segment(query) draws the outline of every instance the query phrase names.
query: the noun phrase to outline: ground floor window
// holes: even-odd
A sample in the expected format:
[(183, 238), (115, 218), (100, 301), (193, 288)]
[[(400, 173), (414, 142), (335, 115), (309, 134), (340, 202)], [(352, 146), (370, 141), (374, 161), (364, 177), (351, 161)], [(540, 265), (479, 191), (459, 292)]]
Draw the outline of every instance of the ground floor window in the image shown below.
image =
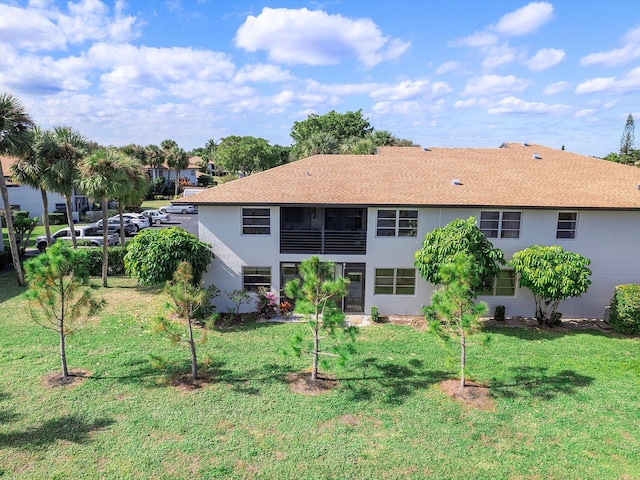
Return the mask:
[(374, 294), (406, 295), (411, 295), (415, 294), (416, 275), (416, 270), (412, 268), (375, 268), (375, 275)]
[(243, 277), (243, 289), (250, 292), (257, 292), (260, 287), (262, 287), (268, 290), (271, 288), (271, 267), (243, 267), (242, 273)]
[(479, 292), (478, 295), (495, 296), (507, 296), (514, 297), (516, 293), (517, 277), (516, 272), (511, 269), (502, 269), (498, 274), (494, 280), (493, 286), (490, 290)]

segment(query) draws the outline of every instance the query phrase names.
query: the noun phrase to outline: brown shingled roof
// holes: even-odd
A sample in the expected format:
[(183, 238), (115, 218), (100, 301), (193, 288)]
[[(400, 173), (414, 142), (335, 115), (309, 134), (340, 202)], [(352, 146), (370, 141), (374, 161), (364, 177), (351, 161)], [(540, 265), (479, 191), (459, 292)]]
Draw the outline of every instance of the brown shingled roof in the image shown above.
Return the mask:
[[(381, 147), (376, 155), (317, 155), (227, 183), (189, 197), (189, 202), (202, 205), (245, 204), (301, 204), (451, 206), (640, 209), (640, 169), (542, 146), (510, 143), (494, 149), (454, 148), (433, 148), (426, 151), (418, 147)], [(453, 185), (453, 179), (459, 180), (460, 185)]]

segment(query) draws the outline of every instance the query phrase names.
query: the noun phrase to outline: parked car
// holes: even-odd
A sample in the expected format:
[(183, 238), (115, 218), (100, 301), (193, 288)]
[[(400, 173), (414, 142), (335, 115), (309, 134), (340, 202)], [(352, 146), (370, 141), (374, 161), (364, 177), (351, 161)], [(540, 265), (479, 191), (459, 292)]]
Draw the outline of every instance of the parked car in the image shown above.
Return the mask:
[[(108, 218), (108, 233), (116, 233), (121, 235), (121, 223), (119, 217), (113, 218)], [(128, 219), (124, 219), (124, 236), (133, 236), (137, 231), (132, 222)], [(95, 225), (98, 233), (101, 234), (103, 233), (103, 221), (99, 220)]]
[(158, 208), (160, 211), (166, 213), (194, 214), (198, 213), (198, 207), (190, 204), (174, 204), (167, 206)]
[[(150, 227), (150, 220), (142, 214), (134, 213), (123, 213), (123, 218), (128, 219), (132, 223), (134, 227), (136, 232), (144, 228)], [(115, 219), (119, 221), (119, 216), (117, 215), (109, 218), (111, 219)]]
[(147, 210), (142, 212), (142, 216), (143, 215), (148, 218), (151, 224), (158, 225), (161, 223), (166, 223), (170, 222), (171, 217), (169, 213), (165, 213), (158, 210)]
[[(94, 225), (76, 225), (74, 228), (78, 245), (101, 246), (103, 245), (103, 237), (102, 232), (98, 233), (98, 228)], [(52, 242), (59, 240), (71, 240), (70, 228), (66, 227), (51, 235)], [(40, 252), (44, 252), (47, 246), (47, 237), (46, 236), (38, 236), (36, 240), (36, 246)], [(117, 245), (119, 241), (119, 234), (109, 232), (108, 239), (108, 245)]]

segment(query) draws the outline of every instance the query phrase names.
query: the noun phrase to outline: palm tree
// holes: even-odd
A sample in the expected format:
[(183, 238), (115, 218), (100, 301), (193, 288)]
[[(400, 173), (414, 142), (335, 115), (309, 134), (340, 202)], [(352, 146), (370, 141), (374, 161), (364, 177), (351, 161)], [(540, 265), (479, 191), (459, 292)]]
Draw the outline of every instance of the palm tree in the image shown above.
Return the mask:
[(73, 194), (76, 182), (79, 176), (78, 163), (88, 152), (89, 144), (86, 138), (78, 132), (70, 127), (64, 126), (59, 126), (51, 130), (46, 131), (41, 135), (36, 144), (36, 153), (51, 165), (44, 178), (47, 189), (65, 196), (67, 218), (71, 233), (73, 248), (77, 248), (77, 243), (75, 233), (71, 199)]
[[(0, 155), (8, 155), (23, 156), (28, 150), (31, 137), (29, 132), (35, 125), (33, 121), (19, 101), (9, 93), (0, 93)], [(18, 250), (7, 188), (1, 161), (0, 164), (0, 189), (5, 211), (5, 219), (7, 227), (13, 263), (17, 276), (18, 285), (22, 286), (26, 284)]]
[[(125, 156), (122, 160), (121, 173), (126, 177), (126, 185), (113, 195), (118, 201), (118, 207), (120, 219), (120, 231), (124, 233), (124, 221), (123, 214), (125, 205), (140, 204), (144, 199), (150, 187), (150, 180), (145, 168), (137, 159)], [(124, 234), (121, 238), (121, 244), (124, 248), (125, 242)]]
[(166, 152), (166, 161), (168, 167), (174, 169), (176, 173), (175, 178), (175, 191), (174, 196), (178, 197), (179, 177), (180, 171), (187, 168), (189, 164), (189, 160), (188, 156), (184, 150), (177, 146), (175, 146)]
[[(107, 287), (108, 264), (108, 199), (117, 197), (119, 192), (126, 190), (129, 186), (128, 179), (125, 173), (124, 163), (127, 157), (121, 152), (115, 149), (98, 149), (83, 160), (80, 165), (80, 177), (77, 183), (79, 189), (92, 199), (99, 200), (101, 204), (103, 227), (103, 250), (102, 283), (103, 287)], [(121, 235), (124, 236), (124, 229), (121, 228)]]
[(152, 168), (153, 172), (153, 180), (155, 181), (158, 176), (158, 170), (160, 166), (164, 164), (164, 157), (161, 149), (157, 145), (151, 144), (144, 148), (146, 151), (147, 165)]
[(42, 221), (45, 228), (45, 232), (47, 239), (47, 246), (52, 244), (49, 217), (49, 205), (45, 179), (47, 174), (46, 173), (50, 166), (42, 157), (38, 156), (34, 147), (42, 132), (37, 126), (32, 132), (32, 140), (28, 154), (22, 159), (11, 167), (12, 176), (15, 181), (21, 184), (27, 185), (40, 191), (43, 207), (43, 212)]

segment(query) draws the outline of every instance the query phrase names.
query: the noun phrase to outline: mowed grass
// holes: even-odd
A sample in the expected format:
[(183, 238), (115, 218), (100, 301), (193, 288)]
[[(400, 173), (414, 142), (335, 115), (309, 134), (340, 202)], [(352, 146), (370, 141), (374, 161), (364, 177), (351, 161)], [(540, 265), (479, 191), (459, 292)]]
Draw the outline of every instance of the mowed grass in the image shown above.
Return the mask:
[[(210, 355), (214, 382), (196, 391), (180, 391), (166, 385), (172, 374), (189, 371), (189, 352), (149, 332), (145, 321), (167, 302), (161, 290), (137, 286), (130, 279), (112, 278), (109, 288), (95, 291), (109, 302), (105, 311), (70, 340), (68, 348), (69, 367), (89, 370), (92, 376), (78, 387), (52, 389), (41, 386), (43, 376), (59, 369), (56, 335), (35, 325), (26, 312), (12, 273), (0, 274), (0, 478), (118, 479), (133, 478), (175, 479), (212, 478), (249, 479), (450, 479), (634, 479), (640, 476), (640, 341), (588, 331), (566, 334), (517, 329), (496, 329), (488, 346), (469, 349), (469, 363), (473, 379), (491, 385), (496, 407), (489, 412), (468, 409), (439, 392), (438, 382), (455, 376), (456, 368), (434, 338), (405, 326), (383, 325), (362, 328), (355, 354), (346, 368), (331, 368), (341, 385), (326, 395), (306, 396), (290, 392), (285, 375), (305, 369), (309, 362), (280, 354), (293, 334), (305, 331), (305, 325), (257, 323), (210, 333), (207, 343), (199, 347), (200, 359)], [(167, 370), (152, 369), (149, 353), (166, 357)]]

